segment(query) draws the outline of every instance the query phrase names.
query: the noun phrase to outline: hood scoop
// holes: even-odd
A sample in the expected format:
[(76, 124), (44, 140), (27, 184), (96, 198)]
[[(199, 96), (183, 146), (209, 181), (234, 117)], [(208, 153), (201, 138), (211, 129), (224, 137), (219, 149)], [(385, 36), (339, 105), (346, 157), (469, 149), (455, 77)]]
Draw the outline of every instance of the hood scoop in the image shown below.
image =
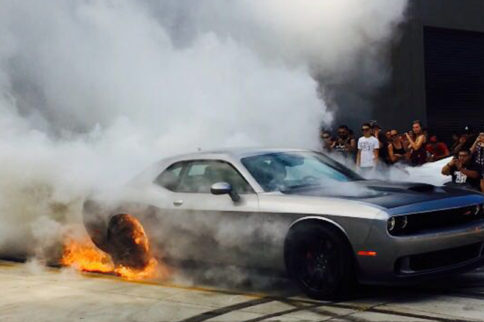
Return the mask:
[(430, 184), (420, 183), (422, 184), (414, 184), (406, 189), (416, 192), (430, 192), (434, 191), (435, 188), (436, 187)]
[(434, 192), (436, 187), (430, 184), (422, 183), (393, 182), (369, 181), (367, 183), (367, 187), (373, 190), (385, 192), (403, 192), (408, 191), (422, 193)]

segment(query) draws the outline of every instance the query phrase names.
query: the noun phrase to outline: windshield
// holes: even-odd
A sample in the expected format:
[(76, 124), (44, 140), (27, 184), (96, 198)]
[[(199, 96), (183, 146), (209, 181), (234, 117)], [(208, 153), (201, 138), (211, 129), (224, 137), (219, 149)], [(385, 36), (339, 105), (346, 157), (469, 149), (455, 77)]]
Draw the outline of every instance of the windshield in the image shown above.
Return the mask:
[(284, 191), (316, 185), (326, 185), (332, 182), (348, 182), (364, 179), (351, 170), (322, 154), (314, 152), (279, 152), (277, 153), (269, 153), (243, 158), (241, 161), (255, 179), (265, 191)]

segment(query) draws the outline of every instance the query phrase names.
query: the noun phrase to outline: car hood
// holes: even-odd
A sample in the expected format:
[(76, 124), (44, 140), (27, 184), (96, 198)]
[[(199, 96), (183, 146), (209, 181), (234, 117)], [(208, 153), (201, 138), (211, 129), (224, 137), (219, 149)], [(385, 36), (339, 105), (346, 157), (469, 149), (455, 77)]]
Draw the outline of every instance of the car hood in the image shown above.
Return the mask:
[(394, 209), (422, 203), (432, 204), (436, 205), (443, 200), (455, 199), (461, 202), (465, 199), (469, 199), (469, 202), (474, 202), (478, 203), (483, 202), (484, 198), (481, 194), (467, 190), (448, 187), (437, 187), (429, 184), (405, 182), (387, 182), (376, 180), (363, 180), (359, 181), (338, 183), (330, 186), (309, 186), (283, 192), (285, 194), (318, 197), (332, 197), (358, 201), (367, 203), (388, 209)]

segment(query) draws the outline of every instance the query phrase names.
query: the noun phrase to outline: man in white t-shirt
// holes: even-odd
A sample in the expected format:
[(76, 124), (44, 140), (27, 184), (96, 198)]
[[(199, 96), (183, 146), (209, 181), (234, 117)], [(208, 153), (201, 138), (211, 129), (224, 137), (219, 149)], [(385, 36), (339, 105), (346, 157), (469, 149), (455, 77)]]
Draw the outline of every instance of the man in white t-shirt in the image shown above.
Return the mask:
[(368, 174), (376, 166), (378, 161), (379, 143), (378, 139), (377, 139), (371, 135), (371, 126), (367, 123), (363, 123), (362, 128), (363, 136), (359, 138), (357, 146), (358, 150), (356, 163), (357, 167), (363, 175)]

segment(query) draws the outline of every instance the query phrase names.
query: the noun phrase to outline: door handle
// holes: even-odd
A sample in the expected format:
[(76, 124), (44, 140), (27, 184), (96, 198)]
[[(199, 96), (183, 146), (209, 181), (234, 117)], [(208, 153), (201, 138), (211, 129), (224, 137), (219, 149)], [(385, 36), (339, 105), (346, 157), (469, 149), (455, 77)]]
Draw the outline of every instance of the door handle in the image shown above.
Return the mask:
[(175, 200), (173, 203), (173, 205), (178, 207), (182, 205), (183, 205), (183, 200)]

